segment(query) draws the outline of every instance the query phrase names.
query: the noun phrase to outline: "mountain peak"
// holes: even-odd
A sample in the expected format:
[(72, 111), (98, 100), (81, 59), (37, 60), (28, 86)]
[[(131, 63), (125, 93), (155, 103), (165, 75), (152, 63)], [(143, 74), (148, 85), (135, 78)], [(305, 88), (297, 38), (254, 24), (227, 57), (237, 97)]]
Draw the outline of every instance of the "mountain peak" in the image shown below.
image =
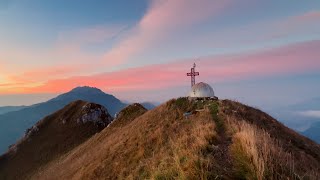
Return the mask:
[(83, 86), (79, 86), (66, 93), (62, 94), (51, 100), (49, 101), (62, 101), (73, 102), (71, 101), (81, 100), (90, 102), (94, 102), (101, 105), (105, 106), (108, 110), (110, 114), (114, 114), (124, 107), (125, 107), (125, 104), (123, 103), (118, 99), (112, 95), (106, 93), (99, 89), (95, 87)]
[(71, 90), (69, 93), (71, 92), (76, 93), (104, 93), (103, 91), (95, 87), (85, 86), (81, 86), (77, 87)]

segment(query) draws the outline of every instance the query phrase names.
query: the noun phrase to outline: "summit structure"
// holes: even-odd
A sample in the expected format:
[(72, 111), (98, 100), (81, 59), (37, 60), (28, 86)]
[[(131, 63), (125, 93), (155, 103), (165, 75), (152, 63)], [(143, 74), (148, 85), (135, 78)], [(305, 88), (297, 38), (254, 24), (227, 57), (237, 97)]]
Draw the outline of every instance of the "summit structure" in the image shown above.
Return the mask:
[(189, 97), (194, 98), (215, 98), (213, 88), (208, 84), (203, 82), (195, 83), (195, 76), (199, 76), (199, 72), (196, 72), (195, 69), (196, 65), (195, 62), (192, 68), (191, 67), (191, 72), (186, 74), (188, 75), (186, 76), (191, 76), (191, 89), (188, 95)]
[(188, 75), (186, 76), (191, 76), (191, 89), (195, 84), (195, 76), (199, 76), (199, 72), (195, 72), (196, 63), (195, 65), (195, 62), (192, 68), (191, 67), (191, 72), (186, 74)]
[(214, 97), (214, 92), (212, 87), (208, 84), (203, 82), (200, 82), (198, 83), (193, 86), (192, 87), (190, 93), (189, 92), (189, 97), (202, 98)]

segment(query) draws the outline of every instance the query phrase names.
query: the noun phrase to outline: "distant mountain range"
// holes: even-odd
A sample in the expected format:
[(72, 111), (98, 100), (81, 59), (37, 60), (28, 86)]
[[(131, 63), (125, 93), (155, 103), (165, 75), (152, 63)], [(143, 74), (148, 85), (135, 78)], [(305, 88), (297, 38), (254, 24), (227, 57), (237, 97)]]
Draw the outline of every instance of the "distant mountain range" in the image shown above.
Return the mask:
[(156, 108), (156, 104), (149, 102), (142, 102), (141, 105), (148, 110), (152, 110), (152, 109)]
[(311, 125), (310, 128), (309, 128), (301, 133), (306, 136), (320, 144), (320, 121), (318, 122), (316, 122)]
[(3, 106), (5, 107), (0, 107), (0, 115), (3, 114), (14, 111), (17, 111), (22, 109), (28, 106)]
[(160, 102), (153, 102), (145, 101), (139, 102), (135, 102), (124, 100), (120, 100), (124, 103), (127, 104), (131, 104), (138, 103), (142, 105), (142, 106), (148, 110), (151, 110), (155, 108), (161, 104)]
[(311, 119), (314, 121), (309, 128), (302, 132), (302, 134), (312, 139), (318, 143), (320, 144), (320, 98), (314, 98), (314, 99), (304, 102), (304, 103), (297, 107), (295, 107), (303, 110), (302, 116), (303, 114), (304, 116), (305, 117)]
[(48, 115), (60, 109), (71, 102), (77, 100), (81, 100), (95, 103), (100, 104), (107, 108), (109, 113), (113, 116), (117, 112), (118, 112), (126, 106), (126, 104), (120, 101), (120, 100), (113, 96), (105, 93), (99, 89), (85, 86), (86, 87), (79, 87), (75, 88), (69, 92), (60, 95), (46, 102), (41, 103), (29, 106), (8, 107), (4, 107), (0, 108), (1, 112), (7, 112), (0, 115), (0, 154), (4, 153), (7, 150), (8, 146), (16, 142), (24, 134), (25, 130), (29, 128), (38, 121)]
[(286, 107), (274, 110), (271, 114), (289, 127), (292, 128), (296, 129), (298, 131), (302, 134), (310, 138), (318, 143), (320, 143), (320, 98), (315, 98), (299, 103)]

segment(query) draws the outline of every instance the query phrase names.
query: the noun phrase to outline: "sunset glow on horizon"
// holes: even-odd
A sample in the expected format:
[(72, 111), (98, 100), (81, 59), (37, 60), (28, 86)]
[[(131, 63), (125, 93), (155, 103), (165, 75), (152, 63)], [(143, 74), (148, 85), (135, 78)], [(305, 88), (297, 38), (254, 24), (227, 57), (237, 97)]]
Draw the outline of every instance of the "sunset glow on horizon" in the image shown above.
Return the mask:
[[(244, 99), (253, 104), (262, 105), (258, 103), (263, 93), (271, 99), (278, 99), (279, 103), (288, 104), (317, 96), (320, 91), (320, 1), (285, 0), (280, 2), (273, 0), (267, 1), (247, 0), (239, 1), (225, 0), (221, 1), (205, 0), (145, 0), (129, 1), (121, 0), (112, 2), (99, 0), (89, 1), (84, 0), (73, 1), (6, 0), (0, 3), (0, 106), (6, 105), (7, 101), (1, 101), (2, 97), (18, 95), (57, 94), (66, 92), (78, 86), (93, 86), (132, 102), (140, 99), (160, 102), (186, 92), (189, 85), (189, 79), (186, 75), (193, 63), (197, 63), (200, 74), (196, 81), (207, 81), (224, 97)], [(31, 100), (22, 103), (30, 104), (35, 102)], [(267, 90), (264, 81), (270, 83)], [(259, 97), (255, 101), (250, 96)], [(18, 102), (8, 105), (19, 105)], [(248, 92), (242, 93), (246, 87)], [(289, 89), (293, 89), (289, 93), (285, 93)], [(164, 93), (159, 96), (159, 91)]]

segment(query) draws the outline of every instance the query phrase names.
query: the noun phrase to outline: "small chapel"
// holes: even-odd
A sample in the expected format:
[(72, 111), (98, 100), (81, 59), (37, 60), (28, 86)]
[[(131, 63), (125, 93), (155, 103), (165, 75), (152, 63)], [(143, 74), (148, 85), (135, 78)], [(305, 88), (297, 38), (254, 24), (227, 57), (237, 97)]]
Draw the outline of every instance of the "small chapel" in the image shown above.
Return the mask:
[(189, 98), (194, 99), (218, 99), (215, 95), (212, 87), (208, 84), (203, 82), (195, 83), (195, 77), (198, 76), (199, 76), (199, 72), (197, 72), (195, 71), (196, 65), (194, 62), (192, 69), (191, 67), (191, 72), (187, 73), (187, 76), (191, 76), (191, 89), (188, 95)]

